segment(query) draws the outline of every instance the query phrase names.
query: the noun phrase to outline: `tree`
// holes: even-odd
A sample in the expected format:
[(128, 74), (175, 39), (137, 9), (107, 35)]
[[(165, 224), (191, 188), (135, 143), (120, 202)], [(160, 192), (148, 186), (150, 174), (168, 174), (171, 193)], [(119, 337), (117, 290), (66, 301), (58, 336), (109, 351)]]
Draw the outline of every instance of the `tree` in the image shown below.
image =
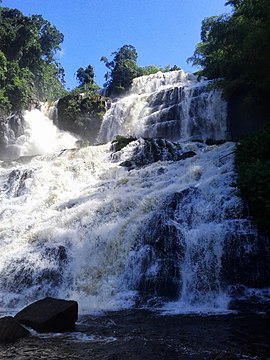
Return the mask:
[(133, 79), (139, 75), (137, 63), (137, 52), (134, 46), (130, 45), (125, 45), (116, 51), (111, 54), (115, 56), (112, 61), (108, 61), (108, 59), (104, 55), (101, 59), (109, 70), (105, 76), (106, 82), (105, 86), (107, 87), (108, 95), (118, 95), (129, 89), (131, 85)]
[(222, 79), (220, 82), (226, 95), (230, 98), (239, 93), (245, 94), (245, 98), (257, 98), (257, 100), (262, 102), (270, 96), (270, 49), (269, 45), (270, 41), (270, 0), (232, 0), (225, 3), (233, 7), (232, 15), (225, 15), (210, 17), (205, 19), (202, 24), (201, 35), (201, 41), (197, 46), (193, 56), (189, 59), (194, 65), (198, 65), (202, 68), (201, 73), (211, 79)]
[(54, 56), (57, 51), (61, 49), (60, 46), (64, 39), (64, 35), (54, 26), (51, 25), (48, 21), (43, 19), (41, 15), (33, 15), (30, 19), (36, 29), (38, 33), (38, 40), (40, 45), (41, 51), (41, 55), (44, 60), (49, 63), (54, 61)]
[(90, 65), (88, 65), (85, 69), (81, 67), (77, 70), (76, 77), (79, 82), (79, 86), (87, 85), (89, 84), (93, 84), (94, 82), (94, 70), (92, 66)]
[[(56, 52), (60, 49), (60, 45), (63, 40), (63, 35), (53, 26), (39, 15), (28, 16), (24, 16), (19, 10), (0, 7), (0, 50), (3, 55), (0, 62), (0, 83), (3, 96), (8, 99), (9, 104), (13, 110), (27, 106), (31, 101), (31, 97), (34, 93), (41, 99), (52, 99), (64, 91), (64, 71), (55, 59)], [(7, 75), (3, 75), (3, 56), (6, 58)]]

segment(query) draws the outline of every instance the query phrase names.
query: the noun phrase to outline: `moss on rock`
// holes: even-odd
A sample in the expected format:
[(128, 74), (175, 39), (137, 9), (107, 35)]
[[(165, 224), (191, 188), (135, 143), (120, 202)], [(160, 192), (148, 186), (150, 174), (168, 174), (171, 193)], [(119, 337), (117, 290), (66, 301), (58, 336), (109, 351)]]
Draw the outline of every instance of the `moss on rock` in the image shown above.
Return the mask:
[(106, 98), (96, 93), (90, 92), (88, 93), (71, 93), (59, 100), (58, 105), (58, 127), (63, 130), (71, 132), (80, 136), (84, 140), (88, 140), (92, 143), (94, 143), (100, 128), (102, 120), (106, 110)]

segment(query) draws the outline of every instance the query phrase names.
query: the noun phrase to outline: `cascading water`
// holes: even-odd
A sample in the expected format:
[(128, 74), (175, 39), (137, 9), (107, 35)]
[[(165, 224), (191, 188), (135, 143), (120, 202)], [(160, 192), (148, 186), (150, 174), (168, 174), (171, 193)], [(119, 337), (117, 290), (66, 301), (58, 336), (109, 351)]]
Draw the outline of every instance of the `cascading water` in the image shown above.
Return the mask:
[(24, 116), (16, 126), (21, 128), (16, 137), (14, 130), (10, 129), (10, 125), (7, 123), (4, 131), (5, 141), (5, 147), (2, 151), (1, 158), (5, 160), (10, 160), (17, 159), (24, 156), (32, 156), (41, 154), (50, 153), (64, 149), (76, 147), (75, 146), (77, 139), (69, 133), (60, 131), (49, 118), (50, 112), (46, 103), (41, 105), (41, 110), (36, 109), (31, 111), (25, 111)]
[(159, 72), (155, 74), (134, 79), (130, 95), (113, 103), (110, 109), (105, 115), (97, 141), (102, 143), (110, 141), (117, 135), (158, 138), (159, 137), (177, 141), (182, 140), (205, 140), (209, 138), (217, 140), (224, 140), (228, 138), (227, 129), (227, 122), (226, 103), (222, 98), (220, 92), (215, 90), (208, 91), (209, 81), (203, 78), (199, 80), (197, 76), (190, 74), (185, 74), (182, 70), (165, 73)]
[[(183, 80), (189, 89), (173, 91), (184, 94), (185, 104), (193, 102), (197, 91), (202, 96), (208, 117), (216, 112), (222, 101), (218, 95), (200, 93), (203, 84), (194, 83), (194, 78), (181, 72), (168, 74), (136, 79), (133, 85), (133, 94), (116, 102), (105, 116), (99, 137), (102, 142), (118, 134), (142, 135), (144, 139), (133, 140), (120, 151), (113, 144), (67, 149), (73, 147), (75, 139), (64, 133), (59, 138), (57, 130), (49, 132), (54, 144), (44, 141), (43, 119), (37, 121), (31, 118), (38, 112), (27, 113), (26, 118), (29, 129), (25, 127), (24, 141), (20, 142), (20, 155), (26, 155), (43, 154), (34, 157), (8, 162), (1, 161), (0, 186), (1, 207), (0, 212), (0, 246), (1, 250), (0, 273), (0, 306), (5, 309), (19, 307), (44, 296), (56, 296), (78, 300), (80, 311), (88, 312), (126, 308), (136, 305), (154, 304), (176, 312), (225, 311), (228, 306), (230, 285), (254, 286), (261, 279), (261, 286), (267, 286), (269, 253), (266, 245), (243, 215), (243, 204), (237, 196), (235, 188), (230, 185), (234, 182), (233, 157), (233, 144), (228, 142), (220, 146), (208, 146), (200, 142), (175, 143), (162, 139), (146, 139), (148, 114), (138, 118), (138, 129), (134, 126), (138, 112), (147, 111), (140, 96), (150, 97), (148, 92), (154, 91), (155, 96), (170, 99), (171, 87)], [(221, 139), (225, 137), (224, 123), (214, 125), (216, 118), (212, 116), (200, 131), (206, 138), (215, 132)], [(191, 137), (195, 119), (195, 111), (204, 111), (198, 104), (189, 107), (191, 125), (181, 125), (185, 139)], [(134, 111), (134, 117), (115, 117), (121, 106), (130, 114)], [(248, 265), (250, 273), (238, 273)], [(220, 117), (225, 121), (226, 116), (222, 113)], [(35, 133), (34, 120), (38, 128)]]

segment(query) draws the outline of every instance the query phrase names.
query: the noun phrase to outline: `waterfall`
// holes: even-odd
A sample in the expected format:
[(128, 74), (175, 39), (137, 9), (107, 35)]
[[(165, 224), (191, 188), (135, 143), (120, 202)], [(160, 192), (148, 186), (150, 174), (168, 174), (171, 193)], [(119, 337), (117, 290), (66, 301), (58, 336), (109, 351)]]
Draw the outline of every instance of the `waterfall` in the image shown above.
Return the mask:
[[(114, 103), (105, 115), (99, 137), (101, 142), (120, 134), (144, 135), (138, 138), (130, 138), (122, 149), (116, 142), (78, 148), (74, 146), (76, 139), (67, 133), (58, 131), (49, 119), (38, 110), (25, 113), (22, 132), (7, 147), (17, 147), (17, 156), (12, 155), (12, 161), (0, 161), (0, 308), (5, 310), (19, 308), (35, 300), (48, 296), (78, 300), (80, 312), (89, 313), (106, 310), (118, 310), (135, 306), (146, 306), (172, 312), (226, 312), (233, 296), (252, 292), (251, 288), (265, 288), (269, 285), (269, 244), (258, 233), (247, 217), (245, 206), (238, 196), (235, 185), (233, 142), (209, 146), (202, 142), (186, 141), (201, 134), (203, 139), (210, 137), (225, 139), (225, 106), (218, 92), (205, 93), (206, 80), (197, 81), (195, 77), (179, 71), (135, 79), (131, 93)], [(175, 119), (179, 132), (173, 136), (173, 130), (167, 128), (164, 138), (147, 137), (155, 113), (169, 112), (171, 106), (177, 114), (188, 114), (188, 116)], [(161, 135), (158, 119), (153, 125), (152, 132)]]
[(5, 140), (5, 147), (1, 151), (1, 158), (5, 160), (12, 160), (24, 156), (31, 156), (49, 153), (75, 147), (77, 139), (69, 133), (60, 131), (53, 123), (53, 122), (49, 117), (55, 107), (52, 107), (45, 103), (41, 105), (41, 110), (37, 109), (30, 111), (25, 111), (22, 117), (16, 117), (17, 124), (13, 125), (8, 121), (5, 124), (4, 134)]
[(134, 79), (131, 90), (129, 95), (113, 103), (111, 107), (107, 112), (104, 118), (100, 132), (98, 136), (98, 142), (103, 143), (111, 140), (117, 135), (158, 138), (159, 137), (177, 141), (182, 140), (204, 140), (208, 139), (223, 140), (228, 138), (227, 129), (227, 120), (226, 103), (222, 98), (220, 91), (208, 89), (210, 82), (203, 78), (199, 80), (197, 76), (190, 74), (186, 74), (182, 70), (163, 73), (159, 72), (155, 74)]
[(57, 100), (51, 103), (47, 102), (41, 103), (41, 110), (42, 114), (49, 118), (57, 123), (58, 117), (58, 101), (60, 100)]

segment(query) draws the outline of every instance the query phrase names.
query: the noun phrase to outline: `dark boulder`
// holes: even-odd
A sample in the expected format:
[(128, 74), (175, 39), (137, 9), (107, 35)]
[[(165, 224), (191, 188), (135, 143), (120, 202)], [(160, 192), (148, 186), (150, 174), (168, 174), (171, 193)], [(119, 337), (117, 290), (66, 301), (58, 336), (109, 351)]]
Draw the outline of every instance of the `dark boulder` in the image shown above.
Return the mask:
[(131, 137), (126, 137), (121, 135), (117, 135), (113, 141), (112, 140), (112, 145), (111, 149), (113, 152), (117, 152), (121, 150), (131, 142), (137, 140), (136, 138), (129, 136)]
[[(136, 145), (130, 154), (130, 158), (120, 163), (120, 167), (121, 166), (128, 168), (128, 170), (137, 169), (159, 161), (175, 161), (184, 160), (188, 158), (192, 157), (196, 155), (196, 153), (192, 151), (183, 152), (181, 145), (179, 143), (160, 138), (156, 139), (152, 139), (148, 138), (147, 139), (139, 138)], [(117, 152), (125, 146), (130, 142), (137, 139), (131, 138), (118, 137), (113, 144), (112, 149), (114, 152), (112, 155), (112, 159), (115, 161), (119, 161), (121, 154)], [(123, 144), (124, 146), (120, 146)], [(120, 143), (119, 138), (121, 141)]]
[(249, 135), (262, 129), (268, 122), (269, 117), (269, 113), (268, 98), (266, 99), (253, 97), (249, 95), (243, 90), (235, 94), (229, 98), (228, 103), (228, 123), (229, 133), (232, 141), (237, 141), (245, 136)]
[(7, 317), (0, 318), (0, 343), (6, 343), (13, 342), (21, 338), (25, 337), (29, 335), (29, 331), (22, 326), (17, 320), (10, 316), (5, 316)]
[(196, 153), (193, 151), (188, 151), (186, 152), (182, 153), (184, 154), (179, 155), (178, 160), (183, 160), (196, 156)]
[(61, 299), (57, 299), (48, 297), (41, 300), (35, 302), (31, 304), (19, 312), (15, 317), (21, 323), (30, 327), (39, 332), (62, 332), (73, 331), (75, 327), (75, 323), (78, 317), (78, 305), (76, 301), (69, 301)]

